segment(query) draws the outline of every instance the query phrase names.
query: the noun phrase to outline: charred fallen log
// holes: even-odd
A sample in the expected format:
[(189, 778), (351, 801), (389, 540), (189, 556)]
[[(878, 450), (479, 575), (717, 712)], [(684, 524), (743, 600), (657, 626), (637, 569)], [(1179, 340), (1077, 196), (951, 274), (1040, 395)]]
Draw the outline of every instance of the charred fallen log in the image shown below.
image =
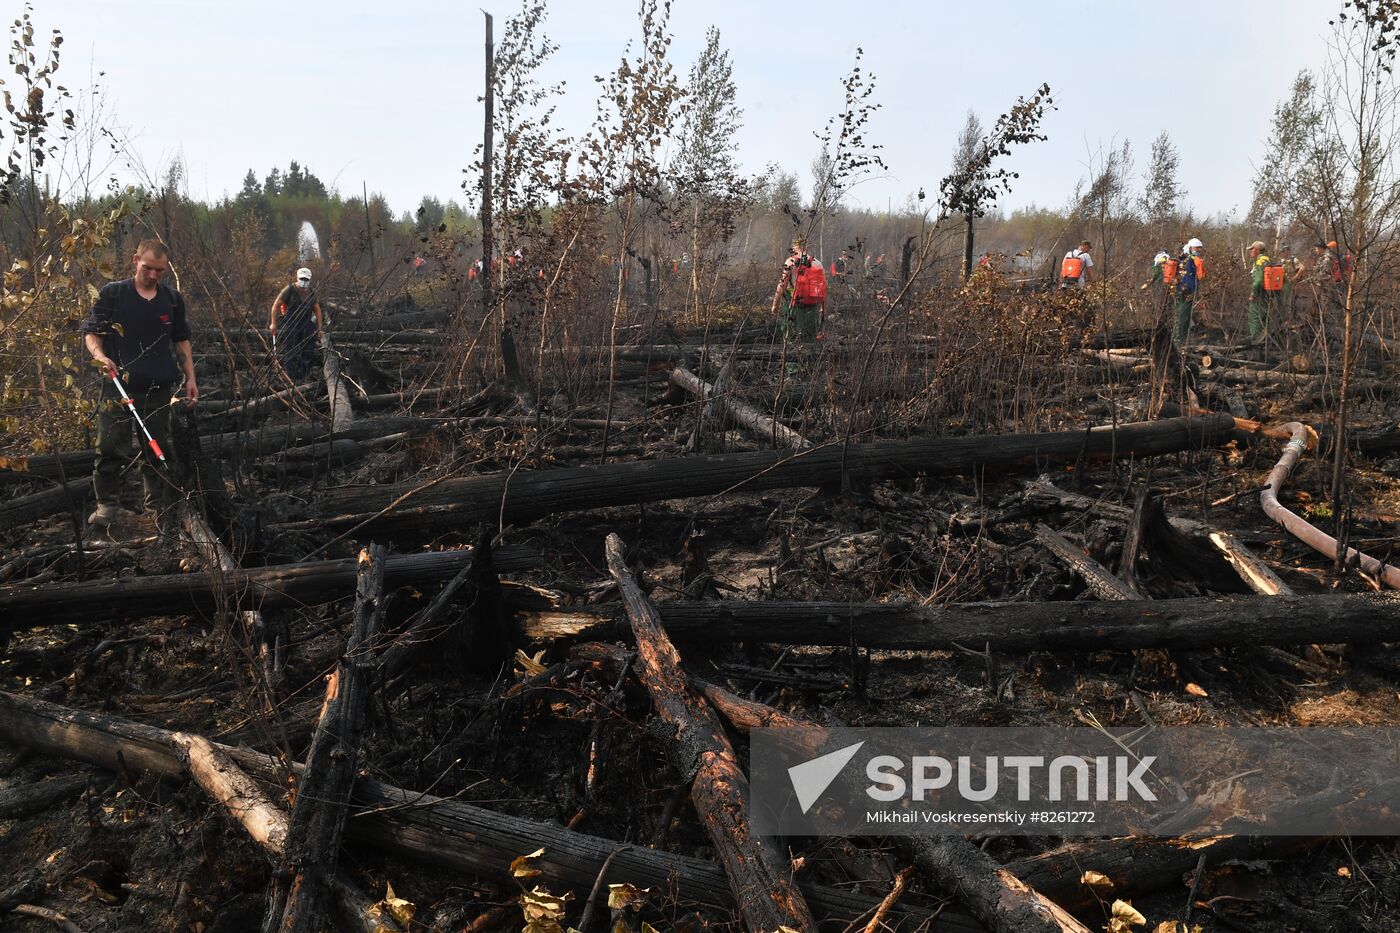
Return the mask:
[[(339, 439), (352, 440), (372, 439), (399, 433), (424, 433), (453, 422), (420, 417), (396, 416), (355, 422), (342, 431), (334, 432), (326, 424), (298, 423), (270, 424), (248, 429), (207, 435), (200, 438), (200, 450), (207, 455), (235, 452), (244, 457), (252, 457), (314, 442), (327, 442)], [(57, 479), (64, 470), (69, 477), (90, 475), (95, 451), (83, 450), (33, 456), (23, 460), (23, 470), (0, 471), (0, 479), (13, 482), (26, 481), (34, 478)]]
[(835, 443), (801, 451), (767, 450), (716, 456), (634, 462), (544, 471), (518, 471), (446, 480), (418, 490), (402, 485), (332, 491), (320, 503), (321, 524), (344, 528), (368, 521), (388, 525), (391, 512), (416, 527), (447, 521), (522, 521), (560, 512), (744, 491), (811, 486), (840, 486), (845, 478), (875, 479), (921, 475), (946, 475), (990, 468), (1042, 467), (1046, 464), (1100, 458), (1138, 457), (1208, 447), (1228, 440), (1235, 421), (1229, 415), (1211, 415), (1066, 432), (978, 437), (940, 438), (852, 445)]
[[(361, 777), (355, 784), (354, 818), (349, 821), (349, 839), (443, 868), (510, 880), (510, 864), (521, 854), (542, 847), (545, 852), (534, 862), (544, 882), (578, 886), (591, 886), (605, 860), (615, 853), (608, 880), (661, 888), (691, 902), (725, 908), (734, 902), (724, 871), (712, 862), (579, 833), (551, 824), (508, 815)], [(0, 692), (0, 740), (117, 771), (151, 773), (179, 780), (184, 772), (168, 730)], [(848, 921), (874, 910), (879, 899), (831, 887), (801, 885), (802, 893), (817, 916)], [(257, 781), (275, 784), (284, 764), (274, 757), (246, 749), (214, 745)], [(966, 914), (945, 908), (937, 911), (938, 927), (953, 933), (980, 933), (984, 928)], [(899, 929), (913, 929), (919, 919), (899, 909), (887, 921), (907, 920)]]
[[(1380, 594), (1325, 595), (1259, 598), (1197, 598), (1095, 602), (980, 603), (931, 607), (909, 604), (857, 604), (830, 602), (672, 601), (655, 604), (670, 635), (678, 640), (701, 638), (714, 643), (737, 642), (898, 650), (953, 650), (959, 645), (988, 645), (996, 651), (1112, 650), (1400, 641), (1400, 595)], [(528, 610), (516, 612), (525, 636), (535, 640), (570, 636), (601, 637), (624, 633), (618, 610), (590, 607), (547, 612)]]
[[(943, 890), (960, 896), (970, 907), (972, 913), (998, 933), (1088, 933), (1085, 928), (1041, 894), (965, 840), (954, 837), (913, 837), (907, 842), (920, 869)], [(703, 693), (707, 701), (740, 732), (746, 734), (757, 728), (797, 728), (811, 730), (814, 754), (820, 747), (820, 725), (734, 694), (691, 674), (688, 679), (690, 687)], [(622, 667), (622, 649), (597, 642), (579, 646), (576, 656), (589, 658), (609, 667)]]
[(772, 840), (751, 833), (749, 821), (750, 797), (748, 781), (739, 766), (735, 752), (715, 713), (688, 683), (677, 651), (668, 639), (650, 599), (641, 590), (624, 560), (621, 538), (611, 533), (606, 540), (607, 563), (622, 596), (631, 628), (639, 647), (637, 674), (650, 695), (657, 714), (674, 736), (666, 747), (672, 766), (690, 786), (691, 798), (725, 868), (741, 912), (750, 930), (767, 931), (781, 928), (808, 929), (814, 926), (808, 907), (790, 878), (790, 869)]
[[(196, 573), (122, 578), (36, 586), (17, 584), (0, 587), (0, 632), (28, 625), (95, 622), (109, 619), (188, 614), (210, 616), (223, 609), (272, 609), (329, 601), (345, 596), (354, 586), (357, 562), (352, 558), (255, 568), (227, 573)], [(449, 579), (472, 560), (472, 549), (388, 556), (386, 563), (386, 585), (394, 587)], [(509, 572), (537, 566), (537, 557), (524, 550), (504, 548), (493, 553), (496, 568)]]
[(1321, 843), (1321, 839), (1294, 837), (1233, 835), (1193, 841), (1130, 837), (1101, 840), (1071, 841), (1049, 851), (1008, 861), (1006, 867), (1016, 876), (1070, 910), (1092, 910), (1102, 895), (1080, 881), (1085, 871), (1092, 870), (1105, 876), (1113, 885), (1113, 897), (1133, 896), (1180, 884), (1182, 876), (1194, 870), (1203, 854), (1212, 866), (1233, 860), (1280, 859)]
[(796, 432), (772, 418), (729, 394), (721, 386), (707, 383), (683, 367), (678, 367), (671, 371), (670, 381), (703, 401), (715, 402), (736, 422), (747, 430), (753, 437), (768, 445), (798, 449), (811, 447), (810, 442)]
[(55, 486), (13, 499), (0, 506), (0, 532), (8, 531), (63, 511), (72, 502), (80, 512), (93, 498), (92, 482), (89, 475), (79, 479), (70, 480), (67, 484)]

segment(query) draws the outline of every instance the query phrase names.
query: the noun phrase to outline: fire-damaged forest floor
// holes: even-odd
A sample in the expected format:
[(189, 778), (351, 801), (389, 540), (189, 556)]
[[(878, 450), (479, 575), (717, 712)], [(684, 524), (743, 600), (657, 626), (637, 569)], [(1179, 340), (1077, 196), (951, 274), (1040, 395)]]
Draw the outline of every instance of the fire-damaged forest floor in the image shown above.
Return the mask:
[[(1085, 427), (1144, 420), (1146, 334), (1072, 336), (1035, 358), (1046, 375), (1033, 405), (1013, 391), (996, 417), (921, 418), (893, 388), (884, 427), (851, 442), (941, 440), (901, 461), (790, 484), (680, 480), (668, 495), (644, 493), (645, 474), (605, 474), (603, 491), (565, 493), (527, 485), (539, 472), (619, 462), (738, 456), (775, 447), (673, 384), (672, 366), (690, 367), (823, 450), (840, 449), (854, 402), (895, 357), (871, 354), (864, 326), (838, 324), (794, 372), (769, 328), (628, 333), (609, 428), (603, 354), (544, 362), (563, 388), (538, 395), (530, 385), (444, 391), (463, 336), (425, 316), (339, 317), (333, 340), (355, 412), (327, 446), (333, 410), (323, 383), (253, 414), (230, 406), (286, 387), (265, 368), (257, 339), (202, 338), (204, 496), (192, 500), (245, 571), (353, 558), (373, 541), (397, 556), (475, 549), (470, 560), (387, 577), (380, 630), (353, 658), (370, 661), (358, 775), (407, 794), (356, 795), (338, 864), (378, 921), (335, 920), (337, 928), (446, 930), (574, 928), (754, 929), (733, 906), (713, 838), (673, 757), (674, 724), (658, 721), (604, 549), (608, 533), (619, 535), (632, 568), (672, 629), (667, 605), (725, 601), (937, 607), (982, 602), (1083, 604), (1109, 598), (1047, 544), (1056, 532), (1140, 600), (1222, 596), (1265, 602), (1206, 539), (1209, 531), (1229, 533), (1303, 598), (1381, 588), (1357, 568), (1342, 573), (1263, 514), (1259, 496), (1284, 442), (1243, 422), (1159, 455), (1092, 457)], [(259, 927), (288, 871), (175, 763), (155, 767), (149, 742), (110, 721), (139, 723), (264, 752), (282, 764), (254, 774), (276, 806), (294, 806), (284, 765), (306, 759), (332, 671), (346, 660), (356, 601), (354, 574), (300, 590), (280, 578), (254, 585), (183, 531), (161, 535), (150, 520), (73, 548), (74, 523), (62, 503), (46, 515), (4, 523), (0, 561), (0, 629), (10, 634), (0, 666), (0, 928), (41, 931), (66, 921), (81, 930), (243, 931)], [(741, 698), (823, 726), (1393, 725), (1400, 721), (1400, 665), (1389, 645), (1317, 636), (1302, 644), (1091, 645), (999, 648), (991, 640), (898, 651), (828, 634), (845, 623), (821, 617), (774, 628), (771, 642), (695, 616), (671, 635), (687, 673)], [(1114, 900), (1130, 901), (1151, 928), (1186, 917), (1205, 930), (1400, 930), (1400, 861), (1392, 838), (1168, 840), (972, 836), (971, 845), (1097, 930), (1108, 926)], [(956, 896), (895, 838), (787, 838), (773, 842), (822, 930), (900, 929), (1078, 929), (1070, 919), (1023, 927)], [(1248, 356), (1209, 333), (1191, 354), (1198, 401), (1267, 425), (1301, 420), (1322, 432), (1277, 497), (1327, 528), (1328, 433), (1304, 352)], [(1349, 456), (1353, 545), (1382, 559), (1400, 536), (1400, 437), (1386, 418), (1388, 358), (1373, 350), (1361, 364), (1369, 393), (1352, 415), (1365, 442)], [(1057, 430), (1083, 440), (1056, 452), (1004, 451), (999, 440), (968, 455), (974, 467), (939, 469), (941, 445), (996, 423), (1005, 434)], [(450, 477), (501, 474), (521, 506), (467, 507)], [(39, 456), (4, 478), (2, 510), (56, 486)], [(392, 669), (382, 660), (464, 565), (472, 569), (430, 633), (410, 632)], [(953, 361), (906, 343), (929, 392), (945, 391)], [(723, 715), (742, 765), (752, 719)], [(141, 590), (165, 575), (190, 576), (190, 591)], [(84, 728), (130, 743), (119, 756)], [(99, 717), (78, 729), (55, 706)], [(1108, 875), (1113, 887), (1083, 884), (1086, 871)], [(480, 812), (519, 818), (485, 827)], [(670, 857), (627, 861), (647, 849)]]

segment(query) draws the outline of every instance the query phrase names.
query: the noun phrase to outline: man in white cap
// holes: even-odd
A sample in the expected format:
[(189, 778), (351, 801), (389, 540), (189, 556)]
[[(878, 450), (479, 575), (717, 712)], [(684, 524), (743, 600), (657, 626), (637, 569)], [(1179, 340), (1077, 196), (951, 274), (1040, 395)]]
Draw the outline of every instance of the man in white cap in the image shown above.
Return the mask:
[(309, 268), (303, 267), (297, 270), (295, 283), (287, 286), (278, 294), (270, 309), (269, 329), (281, 363), (287, 374), (298, 381), (311, 373), (316, 364), (316, 352), (324, 327), (323, 313), (312, 286), (312, 273)]

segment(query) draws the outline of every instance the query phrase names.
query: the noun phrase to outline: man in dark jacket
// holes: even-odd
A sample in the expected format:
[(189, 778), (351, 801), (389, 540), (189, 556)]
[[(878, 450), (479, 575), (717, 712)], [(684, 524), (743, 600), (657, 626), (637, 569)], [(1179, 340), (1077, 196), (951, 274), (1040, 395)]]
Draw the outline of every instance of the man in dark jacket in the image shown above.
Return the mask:
[(1196, 296), (1201, 280), (1204, 276), (1203, 243), (1198, 239), (1193, 237), (1184, 246), (1179, 260), (1175, 287), (1176, 301), (1176, 322), (1173, 338), (1175, 344), (1179, 349), (1184, 347), (1191, 327)]
[[(194, 404), (200, 395), (195, 375), (185, 303), (179, 292), (159, 282), (169, 266), (168, 251), (164, 243), (151, 239), (140, 242), (133, 257), (134, 277), (104, 285), (83, 328), (87, 350), (104, 372), (97, 416), (98, 444), (93, 480), (97, 507), (88, 520), (91, 527), (105, 529), (124, 516), (120, 503), (120, 476), (131, 458), (130, 445), (139, 430), (111, 379), (113, 373), (121, 379), (144, 422), (168, 459), (171, 455), (170, 414), (173, 398), (182, 388), (185, 404)], [(145, 506), (163, 526), (162, 510), (173, 498), (174, 483), (169, 475), (162, 475), (143, 437), (138, 437), (139, 445), (149, 452), (141, 459)]]
[[(286, 286), (274, 300), (269, 313), (269, 328), (277, 346), (279, 359), (288, 375), (295, 380), (301, 380), (311, 373), (317, 365), (317, 349), (323, 335), (324, 321), (321, 307), (312, 286), (312, 271), (304, 266), (297, 271), (295, 284)], [(280, 343), (276, 339), (280, 333)]]

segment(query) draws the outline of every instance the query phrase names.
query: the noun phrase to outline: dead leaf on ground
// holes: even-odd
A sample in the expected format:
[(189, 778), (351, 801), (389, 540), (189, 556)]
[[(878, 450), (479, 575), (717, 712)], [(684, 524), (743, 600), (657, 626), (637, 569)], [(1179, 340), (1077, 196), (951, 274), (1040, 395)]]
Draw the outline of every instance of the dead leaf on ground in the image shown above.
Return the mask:
[(540, 848), (531, 853), (518, 857), (511, 862), (510, 869), (512, 877), (519, 878), (529, 878), (538, 876), (543, 873), (536, 865), (537, 860), (545, 853), (544, 848)]
[(1081, 878), (1081, 883), (1089, 887), (1097, 893), (1106, 893), (1114, 888), (1114, 883), (1105, 875), (1096, 871), (1089, 870), (1084, 872)]
[(1111, 915), (1107, 927), (1108, 933), (1130, 933), (1133, 927), (1146, 925), (1147, 919), (1128, 902), (1116, 899), (1111, 906)]
[(644, 904), (646, 894), (650, 893), (650, 888), (642, 889), (628, 883), (619, 883), (617, 884), (609, 884), (608, 905), (610, 909), (630, 909), (638, 912)]
[(515, 659), (518, 672), (524, 677), (535, 676), (546, 671), (547, 667), (541, 662), (545, 653), (543, 649), (532, 655), (527, 655), (523, 650), (516, 648)]

